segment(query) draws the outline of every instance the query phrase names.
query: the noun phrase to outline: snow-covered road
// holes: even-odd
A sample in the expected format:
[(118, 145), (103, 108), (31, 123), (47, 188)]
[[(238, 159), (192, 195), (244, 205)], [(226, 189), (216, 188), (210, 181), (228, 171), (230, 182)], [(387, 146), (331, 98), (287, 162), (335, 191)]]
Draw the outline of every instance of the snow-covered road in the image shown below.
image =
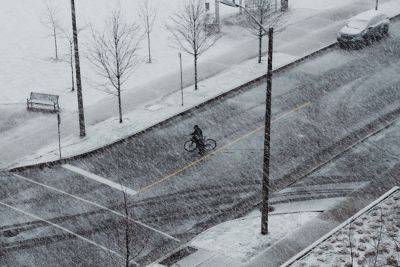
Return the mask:
[[(259, 201), (263, 135), (264, 93), (265, 84), (261, 82), (249, 88), (245, 88), (146, 132), (78, 160), (72, 160), (67, 163), (92, 174), (122, 185), (139, 193), (128, 196), (131, 210), (138, 221), (156, 230), (140, 227), (137, 242), (148, 240), (148, 246), (137, 260), (142, 264), (155, 259), (179, 243), (160, 232), (184, 242), (211, 226), (223, 221), (237, 217), (254, 207)], [(271, 171), (272, 189), (284, 188), (350, 146), (399, 116), (400, 80), (398, 74), (400, 70), (400, 24), (397, 20), (392, 26), (391, 37), (362, 50), (348, 51), (334, 48), (321, 55), (277, 74), (274, 79)], [(5, 250), (0, 258), (0, 265), (12, 264), (17, 259), (18, 264), (26, 264), (36, 255), (43, 255), (34, 259), (37, 265), (46, 263), (47, 258), (59, 258), (63, 262), (87, 262), (94, 258), (112, 266), (100, 245), (111, 249), (120, 254), (123, 250), (117, 245), (119, 223), (109, 211), (89, 203), (83, 204), (76, 197), (86, 200), (119, 212), (123, 211), (121, 190), (71, 171), (59, 165), (37, 169), (29, 169), (18, 173), (41, 184), (34, 184), (7, 174), (0, 181), (0, 198), (2, 214), (7, 214), (1, 225), (2, 229), (11, 229), (13, 225), (39, 223), (43, 228), (27, 227), (13, 238), (20, 238), (19, 243)], [(218, 147), (215, 153), (202, 157), (184, 151), (182, 146), (194, 124), (200, 124), (207, 136), (217, 140)], [(84, 242), (81, 238), (64, 233), (58, 239), (61, 228), (52, 228), (43, 221), (32, 218), (28, 214), (50, 221), (99, 245), (85, 249)], [(45, 235), (44, 241), (37, 247), (34, 237)], [(399, 139), (390, 138), (391, 147), (399, 147)], [(2, 234), (0, 243), (11, 244), (10, 239)], [(66, 193), (56, 192), (42, 185), (50, 186)], [(360, 176), (360, 182), (370, 178)]]

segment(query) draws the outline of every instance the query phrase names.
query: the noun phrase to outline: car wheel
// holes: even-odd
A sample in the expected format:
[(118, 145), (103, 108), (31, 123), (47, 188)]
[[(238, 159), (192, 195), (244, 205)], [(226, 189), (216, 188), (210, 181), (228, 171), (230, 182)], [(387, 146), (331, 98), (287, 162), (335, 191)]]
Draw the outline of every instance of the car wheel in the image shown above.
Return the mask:
[(389, 25), (384, 25), (383, 29), (383, 33), (384, 35), (388, 35), (389, 33)]

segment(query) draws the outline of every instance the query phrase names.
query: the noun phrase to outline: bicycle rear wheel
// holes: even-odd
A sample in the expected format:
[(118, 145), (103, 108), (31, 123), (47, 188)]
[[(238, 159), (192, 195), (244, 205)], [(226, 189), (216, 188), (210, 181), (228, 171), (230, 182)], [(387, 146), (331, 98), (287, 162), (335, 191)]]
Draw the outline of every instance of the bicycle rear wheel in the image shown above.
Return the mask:
[(216, 148), (217, 144), (215, 140), (211, 139), (206, 139), (204, 142), (204, 146), (206, 150), (214, 150)]
[(189, 141), (186, 141), (184, 145), (184, 149), (189, 152), (194, 152), (192, 151), (196, 150), (197, 146), (196, 143), (191, 140), (187, 140)]

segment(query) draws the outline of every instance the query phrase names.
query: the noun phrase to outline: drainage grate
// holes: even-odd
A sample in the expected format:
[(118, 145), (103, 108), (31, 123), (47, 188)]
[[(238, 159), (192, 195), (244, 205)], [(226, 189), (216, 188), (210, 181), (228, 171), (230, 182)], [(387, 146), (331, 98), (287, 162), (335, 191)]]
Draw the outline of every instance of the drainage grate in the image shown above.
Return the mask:
[(160, 262), (160, 264), (167, 266), (171, 266), (179, 261), (184, 258), (197, 251), (197, 249), (192, 247), (186, 247), (174, 253), (165, 259)]

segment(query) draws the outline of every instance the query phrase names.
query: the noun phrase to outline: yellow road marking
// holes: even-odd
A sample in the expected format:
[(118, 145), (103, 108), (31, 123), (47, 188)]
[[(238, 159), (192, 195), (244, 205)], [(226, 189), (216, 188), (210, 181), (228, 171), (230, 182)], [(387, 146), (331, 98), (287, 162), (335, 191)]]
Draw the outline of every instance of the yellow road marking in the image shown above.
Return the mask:
[[(212, 152), (190, 163), (170, 174), (161, 178), (158, 180), (138, 190), (138, 192), (142, 192), (149, 188), (162, 182), (180, 173), (202, 161), (232, 145), (257, 132), (264, 128), (264, 124), (254, 130), (236, 139), (225, 145), (218, 148)], [(290, 111), (282, 115), (271, 121), (271, 123), (273, 123), (282, 119), (293, 113), (298, 111), (301, 109), (311, 105), (311, 102), (307, 102), (303, 104), (298, 106), (297, 106)]]

